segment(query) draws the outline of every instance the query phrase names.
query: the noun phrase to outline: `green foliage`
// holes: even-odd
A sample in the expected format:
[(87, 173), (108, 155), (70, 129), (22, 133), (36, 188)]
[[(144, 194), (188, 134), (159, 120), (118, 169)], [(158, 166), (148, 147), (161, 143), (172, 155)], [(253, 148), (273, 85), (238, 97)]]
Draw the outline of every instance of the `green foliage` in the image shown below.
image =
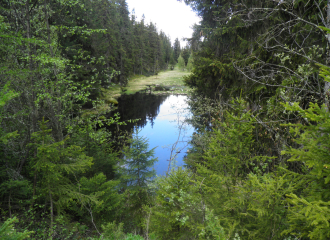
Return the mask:
[(225, 240), (226, 238), (226, 236), (223, 228), (220, 224), (219, 220), (217, 216), (214, 216), (213, 211), (212, 211), (207, 208), (206, 209), (205, 213), (206, 227), (202, 229), (201, 233), (198, 235), (203, 239), (210, 239)]
[[(318, 26), (326, 14), (326, 2), (296, 1), (292, 4), (267, 1), (227, 1), (206, 1), (184, 0), (202, 19), (199, 25), (194, 25), (194, 33), (189, 42), (194, 51), (194, 66), (191, 75), (185, 78), (185, 82), (196, 89), (196, 93), (218, 99), (219, 103), (226, 111), (213, 111), (205, 107), (205, 111), (196, 114), (204, 123), (198, 122), (199, 136), (194, 136), (192, 142), (194, 146), (186, 160), (190, 169), (196, 172), (196, 184), (201, 186), (205, 204), (219, 220), (219, 224), (224, 230), (228, 239), (329, 239), (329, 186), (328, 137), (329, 101), (328, 92), (329, 72), (327, 60), (329, 40), (323, 30), (329, 33), (329, 28)], [(231, 100), (238, 97), (247, 101), (235, 103)], [(212, 124), (212, 131), (203, 131), (207, 126)], [(322, 102), (327, 106), (319, 107)], [(293, 28), (292, 21), (297, 23)], [(196, 110), (194, 103), (191, 107)], [(293, 127), (289, 132), (289, 126)]]
[(200, 165), (200, 170), (206, 171), (205, 174), (209, 171), (215, 171), (221, 175), (221, 182), (227, 185), (228, 189), (234, 186), (241, 180), (245, 180), (249, 172), (262, 172), (267, 171), (267, 160), (270, 157), (264, 156), (255, 156), (253, 153), (253, 148), (255, 147), (255, 143), (253, 133), (255, 121), (250, 112), (245, 112), (245, 102), (238, 98), (236, 101), (232, 101), (233, 112), (226, 111), (224, 115), (224, 121), (216, 122), (216, 127), (214, 128), (214, 132), (207, 150), (205, 154), (205, 166)]
[[(105, 1), (48, 1), (38, 2), (10, 0), (2, 3), (0, 10), (0, 68), (1, 72), (0, 95), (0, 201), (1, 214), (23, 216), (24, 220), (17, 224), (21, 229), (35, 229), (35, 234), (30, 236), (38, 239), (53, 238), (69, 239), (82, 237), (93, 228), (97, 229), (103, 223), (121, 219), (131, 223), (135, 212), (138, 223), (132, 229), (141, 224), (143, 217), (142, 204), (150, 204), (151, 198), (147, 183), (155, 175), (151, 168), (155, 160), (152, 156), (152, 150), (141, 153), (135, 161), (139, 161), (138, 174), (130, 174), (131, 180), (122, 171), (121, 185), (116, 169), (118, 165), (118, 154), (114, 146), (118, 139), (105, 127), (114, 124), (120, 125), (118, 118), (106, 118), (100, 108), (101, 87), (107, 87), (114, 83), (119, 83), (124, 86), (131, 75), (138, 73), (150, 75), (167, 69), (173, 53), (170, 38), (163, 32), (158, 30), (155, 24), (136, 20), (135, 16), (130, 14), (125, 0)], [(82, 109), (94, 107), (98, 110), (95, 115), (86, 117)], [(146, 147), (144, 140), (140, 139), (142, 147)], [(124, 184), (128, 190), (124, 193)], [(80, 223), (71, 223), (79, 219)], [(127, 151), (127, 159), (131, 157)], [(138, 236), (125, 236), (133, 238)]]
[(133, 192), (141, 190), (147, 187), (148, 184), (155, 175), (155, 170), (151, 169), (158, 158), (154, 158), (154, 148), (150, 150), (148, 148), (149, 144), (147, 139), (139, 135), (139, 131), (140, 130), (136, 129), (133, 135), (131, 140), (128, 141), (129, 145), (125, 146), (123, 150), (124, 158), (118, 170), (121, 175), (121, 179), (126, 188), (132, 190)]
[(143, 240), (144, 238), (138, 235), (128, 234), (126, 235), (123, 231), (123, 223), (119, 223), (118, 225), (114, 222), (112, 222), (105, 225), (102, 225), (102, 229), (103, 231), (102, 235), (98, 238), (91, 238), (89, 239), (98, 240), (96, 239), (103, 240), (101, 239), (108, 240)]
[(125, 240), (144, 240), (144, 238), (143, 237), (138, 235), (128, 234)]
[[(7, 85), (4, 85), (0, 92), (0, 125), (2, 121), (2, 116), (3, 106), (12, 99), (18, 96), (19, 94), (9, 89), (9, 83), (5, 84)], [(17, 131), (9, 133), (4, 134), (1, 128), (0, 129), (0, 143), (4, 143), (4, 144), (8, 143), (9, 139), (13, 138), (18, 136)]]
[(185, 61), (181, 55), (180, 53), (178, 60), (178, 66), (180, 70), (184, 71), (185, 67)]
[(101, 239), (114, 240), (121, 239), (125, 239), (125, 234), (123, 231), (123, 223), (119, 223), (118, 225), (114, 222), (102, 225), (102, 227), (103, 233)]
[[(97, 198), (98, 202), (93, 202), (90, 204), (93, 210), (95, 221), (100, 225), (105, 222), (107, 222), (116, 219), (121, 212), (120, 210), (122, 206), (123, 196), (118, 193), (119, 189), (118, 190), (119, 180), (107, 180), (105, 175), (102, 173), (100, 173), (89, 179), (83, 176), (80, 180), (80, 189), (82, 193), (88, 196), (93, 196)], [(88, 212), (84, 211), (86, 209), (76, 208), (78, 213), (82, 218), (89, 216)]]
[[(298, 0), (291, 4), (283, 1), (235, 1), (185, 0), (201, 18), (200, 24), (193, 27), (194, 32), (188, 47), (181, 49), (179, 40), (175, 39), (173, 48), (168, 36), (143, 18), (138, 22), (133, 12), (130, 16), (126, 0), (40, 1), (3, 1), (0, 10), (0, 199), (1, 215), (20, 216), (21, 222), (11, 217), (0, 228), (0, 239), (49, 238), (67, 239), (91, 236), (103, 225), (103, 235), (98, 239), (143, 239), (132, 232), (158, 239), (330, 239), (330, 233), (330, 174), (329, 135), (330, 131), (328, 86), (330, 72), (327, 61), (329, 40), (326, 36), (330, 28), (317, 25), (322, 22), (326, 25), (326, 1)], [(147, 140), (136, 133), (122, 152), (124, 158), (121, 162), (113, 144), (119, 140), (105, 127), (115, 124), (120, 125), (118, 117), (106, 119), (100, 112), (87, 117), (81, 112), (82, 108), (99, 107), (102, 88), (120, 82), (123, 92), (130, 76), (134, 74), (155, 74), (175, 65), (177, 59), (179, 69), (191, 71), (185, 82), (196, 89), (195, 93), (221, 100), (217, 103), (193, 96), (192, 100), (203, 104), (191, 104), (197, 120), (191, 150), (186, 159), (187, 169), (175, 169), (166, 177), (159, 177), (153, 190), (150, 184), (156, 174), (151, 168), (156, 160), (153, 156), (154, 149), (149, 150)], [(34, 229), (33, 233), (24, 229)], [(82, 223), (72, 222), (77, 219)]]
[[(257, 146), (254, 138), (255, 120), (252, 116), (252, 113), (246, 111), (246, 104), (241, 98), (231, 102), (231, 110), (224, 111), (223, 118), (219, 117), (219, 121), (213, 121), (214, 125), (213, 130), (209, 135), (209, 138), (201, 157), (193, 165), (197, 172), (196, 179), (196, 184), (201, 187), (206, 206), (214, 211), (212, 214), (217, 218), (226, 234), (221, 236), (234, 237), (236, 233), (248, 239), (262, 239), (266, 236), (273, 234), (279, 238), (281, 232), (277, 228), (273, 229), (271, 223), (282, 223), (282, 219), (283, 203), (281, 199), (284, 193), (289, 193), (292, 189), (285, 192), (287, 182), (282, 179), (274, 179), (266, 174), (269, 170), (269, 165), (273, 158), (269, 156), (256, 155), (254, 150)], [(213, 227), (217, 226), (221, 229), (217, 223), (210, 223)], [(203, 233), (210, 231), (206, 226)], [(260, 219), (265, 225), (261, 227)], [(277, 191), (278, 195), (274, 195), (273, 191)]]
[(139, 131), (137, 128), (132, 138), (129, 142), (129, 145), (124, 147), (123, 152), (124, 156), (118, 168), (118, 171), (120, 175), (121, 185), (126, 192), (126, 199), (127, 219), (133, 227), (138, 227), (141, 233), (142, 229), (144, 214), (142, 207), (150, 204), (151, 195), (149, 189), (149, 185), (155, 176), (155, 170), (153, 169), (154, 163), (158, 160), (154, 156), (154, 148), (150, 150), (148, 148), (149, 145), (146, 138), (139, 135)]
[(194, 59), (193, 58), (193, 54), (190, 54), (189, 59), (188, 57), (187, 69), (188, 71), (192, 71), (193, 67)]
[(57, 212), (60, 213), (62, 208), (67, 206), (73, 200), (77, 201), (81, 204), (92, 201), (97, 201), (93, 197), (82, 194), (79, 190), (77, 185), (72, 181), (70, 175), (73, 176), (77, 173), (83, 172), (92, 165), (92, 158), (85, 155), (82, 148), (73, 145), (71, 146), (65, 146), (66, 139), (56, 143), (50, 134), (51, 130), (47, 128), (47, 121), (41, 120), (40, 125), (41, 130), (32, 134), (33, 143), (31, 145), (36, 152), (36, 157), (30, 162), (34, 165), (31, 166), (35, 173), (39, 173), (39, 182), (40, 186), (38, 189), (43, 196), (48, 196), (51, 204), (51, 229), (53, 222), (53, 203), (57, 208)]
[(180, 54), (183, 58), (185, 62), (185, 66), (186, 65), (188, 64), (188, 60), (191, 54), (191, 50), (189, 46), (187, 46), (182, 49)]
[(0, 238), (3, 240), (21, 240), (30, 238), (30, 234), (34, 234), (32, 233), (34, 232), (25, 230), (24, 232), (17, 232), (14, 226), (14, 223), (19, 221), (18, 220), (15, 216), (14, 218), (8, 219), (0, 226)]
[(84, 173), (85, 177), (89, 178), (93, 177), (101, 172), (105, 175), (108, 180), (114, 179), (115, 173), (115, 169), (114, 165), (119, 161), (118, 154), (114, 149), (113, 145), (113, 141), (114, 135), (106, 128), (115, 124), (119, 126), (125, 124), (125, 123), (119, 121), (119, 116), (115, 114), (114, 118), (110, 117), (107, 118), (101, 113), (96, 116), (85, 116), (83, 120), (80, 120), (79, 123), (70, 129), (70, 138), (66, 141), (71, 145), (75, 145), (79, 146), (84, 149), (85, 154), (88, 156), (93, 157), (94, 161), (93, 165)]
[(26, 229), (33, 230), (34, 233), (31, 233), (30, 239), (49, 239), (53, 236), (53, 239), (61, 239), (65, 240), (68, 239), (81, 238), (85, 238), (89, 235), (89, 231), (88, 227), (84, 224), (76, 221), (72, 221), (71, 217), (67, 214), (61, 215), (57, 215), (54, 219), (53, 226), (50, 230), (49, 225), (50, 223), (48, 214), (45, 210), (46, 205), (37, 203), (32, 207), (23, 212), (19, 222), (17, 225), (17, 229)]
[(330, 68), (327, 66), (322, 65), (318, 64), (319, 68), (320, 67), (319, 71), (320, 71), (319, 75), (327, 82), (330, 82)]
[(301, 147), (291, 147), (281, 153), (284, 154), (289, 154), (291, 158), (287, 161), (294, 162), (300, 162), (302, 165), (301, 176), (305, 189), (301, 195), (297, 195), (293, 193), (288, 194), (290, 205), (289, 214), (290, 228), (286, 232), (292, 233), (296, 235), (309, 237), (311, 239), (327, 239), (330, 237), (329, 216), (330, 208), (329, 204), (330, 198), (329, 190), (330, 172), (329, 173), (330, 165), (329, 144), (330, 140), (329, 136), (330, 128), (330, 115), (328, 110), (325, 105), (321, 107), (316, 104), (311, 103), (309, 108), (306, 110), (301, 109), (299, 105), (296, 103), (292, 105), (285, 105), (287, 110), (298, 112), (302, 117), (316, 124), (310, 124), (306, 125), (300, 124), (290, 124), (290, 131), (295, 137), (295, 142)]
[(10, 84), (8, 83), (5, 85), (4, 85), (0, 92), (0, 108), (1, 108), (9, 101), (14, 98), (18, 96), (19, 94), (14, 92), (14, 91), (9, 89)]
[(170, 60), (169, 65), (170, 63), (171, 70), (173, 70), (176, 64), (176, 62), (175, 62), (173, 54), (171, 54)]
[(179, 57), (181, 53), (181, 49), (180, 42), (178, 38), (176, 38), (174, 42), (173, 51), (173, 57), (176, 62)]
[(292, 178), (278, 171), (276, 174), (269, 173), (261, 176), (256, 174), (249, 174), (248, 179), (239, 187), (239, 192), (238, 199), (232, 200), (240, 206), (241, 216), (236, 217), (240, 219), (240, 223), (237, 227), (236, 232), (239, 232), (242, 237), (249, 239), (266, 239), (270, 238), (277, 239), (283, 239), (285, 236), (282, 231), (286, 230), (288, 224), (286, 207), (288, 203), (286, 197), (282, 197), (293, 192), (297, 192), (297, 187), (293, 182)]
[(167, 177), (159, 177), (156, 183), (157, 187), (155, 204), (152, 211), (150, 232), (153, 232), (160, 239), (183, 239), (187, 238), (192, 239), (196, 239), (201, 230), (202, 223), (200, 222), (203, 211), (203, 204), (201, 198), (198, 193), (198, 188), (192, 181), (192, 174), (186, 170), (181, 168), (171, 170)]

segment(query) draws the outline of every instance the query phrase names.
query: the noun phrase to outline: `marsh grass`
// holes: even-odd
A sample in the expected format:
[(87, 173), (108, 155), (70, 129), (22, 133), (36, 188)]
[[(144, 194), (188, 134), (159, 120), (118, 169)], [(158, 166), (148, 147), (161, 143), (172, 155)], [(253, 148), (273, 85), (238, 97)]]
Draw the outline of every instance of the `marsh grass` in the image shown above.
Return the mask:
[[(106, 89), (104, 88), (101, 89), (102, 93), (102, 99), (105, 103), (105, 106), (98, 106), (97, 109), (91, 110), (87, 110), (86, 114), (94, 114), (100, 110), (106, 110), (112, 104), (116, 105), (118, 103), (116, 99), (120, 97), (122, 93), (129, 94), (133, 94), (140, 91), (150, 92), (150, 85), (152, 94), (187, 94), (193, 90), (185, 86), (184, 87), (183, 77), (191, 73), (187, 71), (180, 71), (177, 67), (173, 70), (168, 70), (163, 72), (159, 72), (158, 75), (150, 76), (149, 77), (138, 75), (134, 76), (130, 78), (127, 86), (123, 87), (119, 85), (114, 85)], [(169, 91), (155, 91), (155, 86), (169, 87), (172, 89)]]
[[(173, 69), (175, 70), (170, 70), (158, 73), (158, 75), (148, 77), (144, 76), (137, 76), (133, 77), (129, 80), (128, 85), (124, 88), (126, 88), (125, 94), (133, 94), (139, 91), (147, 90), (149, 88), (148, 86), (152, 85), (153, 86), (158, 85), (175, 87), (176, 88), (180, 87), (185, 90), (180, 92), (187, 95), (188, 88), (184, 86), (183, 77), (190, 73), (186, 71), (181, 71), (177, 68)], [(102, 89), (104, 96), (104, 100), (111, 98), (118, 98), (122, 94), (122, 90), (120, 86), (114, 86), (107, 89)], [(151, 91), (155, 94), (158, 92)]]

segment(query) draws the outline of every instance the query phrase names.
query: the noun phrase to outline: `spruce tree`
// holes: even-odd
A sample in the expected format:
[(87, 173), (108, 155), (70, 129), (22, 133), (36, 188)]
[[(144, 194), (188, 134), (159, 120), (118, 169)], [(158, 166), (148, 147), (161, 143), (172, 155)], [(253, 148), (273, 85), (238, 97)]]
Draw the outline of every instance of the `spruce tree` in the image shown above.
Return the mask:
[(170, 65), (170, 69), (173, 70), (174, 70), (174, 68), (176, 64), (175, 59), (174, 61), (174, 56), (173, 51), (170, 57), (170, 62), (169, 63)]
[(188, 64), (188, 60), (190, 56), (191, 52), (190, 48), (191, 47), (187, 46), (183, 48), (181, 52), (181, 56), (184, 58), (186, 66)]
[(146, 138), (139, 135), (140, 131), (136, 130), (131, 140), (129, 140), (130, 145), (125, 147), (123, 151), (124, 153), (124, 158), (121, 165), (119, 169), (121, 176), (122, 181), (126, 186), (129, 189), (134, 191), (142, 189), (147, 187), (148, 182), (155, 176), (155, 172), (152, 168), (154, 164), (157, 160), (157, 158), (154, 158), (154, 152), (155, 148), (148, 150), (148, 141)]
[(301, 169), (299, 173), (291, 172), (292, 177), (295, 185), (302, 186), (301, 192), (288, 194), (289, 210), (289, 228), (286, 232), (301, 237), (307, 237), (311, 239), (325, 240), (330, 238), (330, 228), (329, 224), (330, 218), (330, 189), (329, 185), (330, 179), (330, 154), (329, 150), (330, 136), (330, 114), (328, 108), (324, 105), (320, 107), (316, 104), (311, 103), (309, 109), (305, 110), (301, 109), (297, 102), (292, 105), (286, 104), (286, 110), (298, 112), (303, 118), (314, 124), (305, 125), (303, 124), (289, 124), (291, 133), (296, 137), (295, 141), (298, 145), (287, 149), (281, 154), (288, 154), (292, 157), (288, 161), (301, 163), (300, 167)]
[(251, 173), (261, 174), (267, 170), (267, 164), (270, 159), (268, 156), (254, 155), (253, 150), (257, 145), (254, 139), (253, 134), (255, 126), (255, 120), (250, 112), (245, 111), (245, 103), (241, 98), (231, 102), (233, 108), (232, 112), (226, 111), (223, 115), (223, 120), (219, 122), (213, 121), (214, 127), (213, 132), (209, 134), (209, 142), (203, 155), (203, 160), (195, 165), (197, 172), (198, 185), (200, 185), (204, 194), (205, 203), (209, 208), (214, 210), (214, 214), (221, 219), (221, 223), (230, 238), (234, 236), (235, 233), (244, 234), (247, 229), (252, 230), (248, 224), (252, 224), (240, 214), (246, 211), (246, 207), (241, 206), (241, 200), (246, 197), (239, 188), (245, 183)]
[(133, 138), (129, 142), (129, 146), (124, 147), (123, 154), (124, 152), (124, 157), (118, 169), (121, 176), (120, 177), (123, 187), (126, 191), (127, 198), (128, 218), (129, 224), (135, 228), (137, 228), (141, 233), (142, 229), (141, 225), (143, 220), (143, 206), (148, 204), (150, 200), (150, 195), (148, 189), (148, 185), (152, 180), (155, 176), (155, 171), (152, 167), (157, 160), (154, 156), (154, 152), (155, 148), (148, 150), (149, 145), (146, 138), (139, 135), (139, 131), (137, 128), (133, 135)]
[(157, 237), (157, 239), (196, 239), (203, 224), (201, 220), (204, 213), (202, 210), (203, 206), (203, 202), (199, 193), (199, 186), (192, 183), (193, 174), (185, 169), (179, 168), (177, 169), (173, 169), (166, 178), (165, 176), (157, 178), (156, 183), (157, 187), (155, 205), (152, 209), (151, 224), (151, 230)]
[(176, 38), (174, 43), (173, 50), (174, 58), (176, 61), (179, 57), (181, 52), (180, 42), (178, 38)]
[(188, 60), (187, 66), (187, 70), (190, 71), (193, 69), (193, 62), (194, 62), (193, 58), (193, 54), (191, 53)]
[(184, 71), (185, 65), (185, 60), (184, 59), (181, 55), (181, 53), (178, 59), (178, 66), (180, 70)]
[[(92, 165), (92, 158), (85, 155), (82, 148), (75, 146), (65, 146), (68, 138), (56, 143), (51, 135), (51, 129), (47, 129), (47, 121), (41, 120), (40, 125), (41, 131), (35, 132), (32, 135), (33, 144), (29, 144), (35, 152), (36, 150), (36, 157), (31, 162), (32, 168), (38, 175), (38, 192), (47, 198), (50, 204), (50, 230), (52, 231), (54, 221), (55, 207), (57, 208), (57, 212), (60, 213), (63, 207), (67, 206), (72, 201), (77, 201), (83, 203), (97, 200), (92, 197), (89, 197), (81, 193), (78, 187), (74, 182), (71, 177), (80, 172), (83, 172)], [(35, 174), (35, 181), (37, 177), (37, 174)]]
[[(13, 98), (19, 95), (16, 93), (9, 89), (9, 84), (6, 84), (0, 92), (0, 123), (1, 125), (2, 117), (2, 111), (3, 111), (2, 107), (9, 101)], [(2, 142), (7, 143), (8, 139), (17, 135), (17, 131), (10, 133), (5, 134), (1, 128), (0, 126), (0, 143)]]

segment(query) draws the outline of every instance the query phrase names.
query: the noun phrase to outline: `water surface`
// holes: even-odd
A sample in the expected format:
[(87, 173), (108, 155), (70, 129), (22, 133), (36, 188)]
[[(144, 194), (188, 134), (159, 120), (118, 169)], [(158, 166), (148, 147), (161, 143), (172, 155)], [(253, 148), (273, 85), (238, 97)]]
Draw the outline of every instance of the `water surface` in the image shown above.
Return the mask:
[[(186, 101), (187, 97), (183, 95), (157, 95), (136, 93), (135, 95), (124, 95), (119, 100), (118, 109), (122, 122), (131, 119), (140, 119), (135, 123), (128, 123), (125, 127), (125, 131), (131, 131), (136, 127), (140, 130), (140, 134), (148, 139), (149, 149), (156, 147), (155, 152), (155, 156), (158, 160), (154, 167), (156, 171), (157, 175), (164, 175), (168, 169), (169, 161), (172, 151), (172, 158), (176, 155), (175, 161), (171, 163), (176, 166), (180, 166), (184, 165), (183, 159), (186, 153), (188, 142), (193, 132), (193, 127), (185, 123), (184, 121), (190, 114)], [(174, 143), (178, 143), (174, 147)]]

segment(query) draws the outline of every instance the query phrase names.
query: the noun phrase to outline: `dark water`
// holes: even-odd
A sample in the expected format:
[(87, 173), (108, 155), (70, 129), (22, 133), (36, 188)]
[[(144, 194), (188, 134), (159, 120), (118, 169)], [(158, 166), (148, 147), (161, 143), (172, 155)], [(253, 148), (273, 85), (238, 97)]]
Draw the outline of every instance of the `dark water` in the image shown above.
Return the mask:
[[(184, 164), (183, 159), (186, 153), (188, 141), (194, 130), (191, 126), (185, 123), (184, 121), (190, 114), (187, 103), (185, 101), (188, 97), (181, 95), (157, 95), (138, 93), (134, 95), (125, 95), (118, 99), (118, 111), (121, 117), (121, 121), (126, 121), (130, 119), (141, 119), (134, 123), (129, 123), (120, 129), (130, 132), (136, 127), (141, 130), (140, 135), (146, 137), (149, 141), (149, 149), (156, 147), (155, 152), (155, 157), (158, 157), (158, 162), (154, 165), (157, 175), (164, 175), (168, 169), (169, 161), (172, 152), (172, 158), (177, 155), (172, 163), (176, 166), (181, 166)], [(177, 142), (175, 146), (173, 145)]]

